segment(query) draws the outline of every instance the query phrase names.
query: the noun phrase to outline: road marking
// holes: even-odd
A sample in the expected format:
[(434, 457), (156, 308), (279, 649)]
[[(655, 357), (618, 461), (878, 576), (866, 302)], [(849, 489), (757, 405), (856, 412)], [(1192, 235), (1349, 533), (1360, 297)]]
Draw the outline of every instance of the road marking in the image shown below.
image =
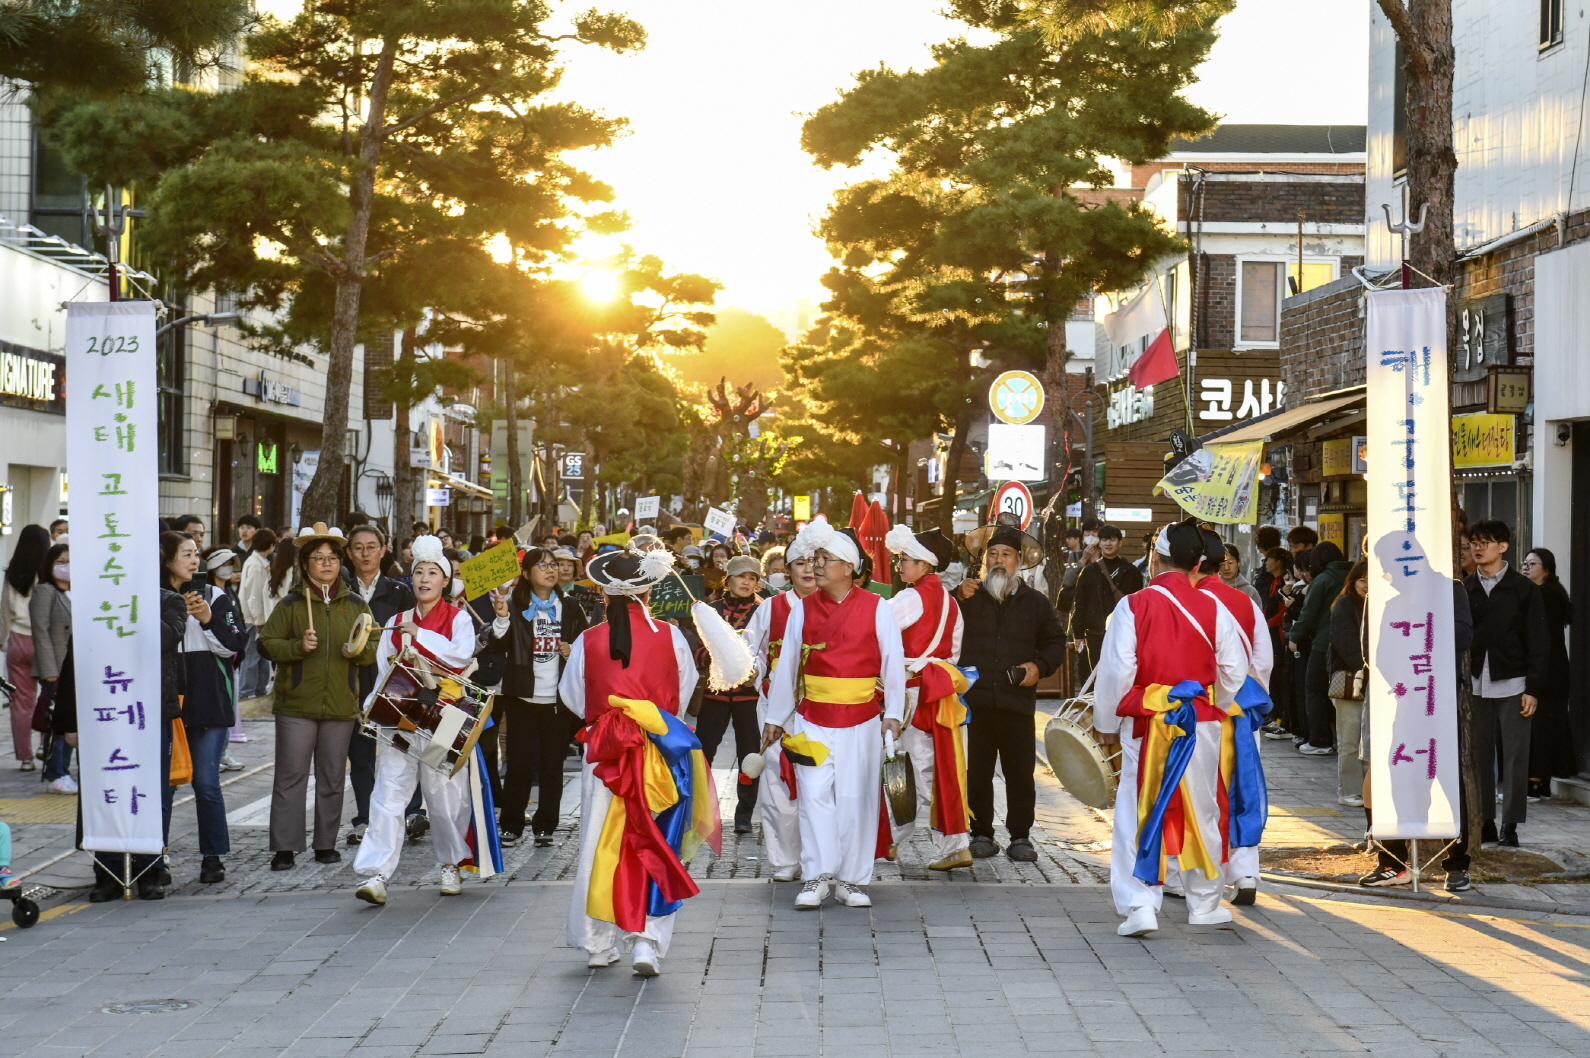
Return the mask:
[[(65, 904), (43, 911), (39, 916), (38, 922), (44, 922), (68, 914), (74, 913), (87, 908), (88, 904), (78, 903), (74, 904)], [(0, 930), (19, 928), (13, 921), (0, 922)]]

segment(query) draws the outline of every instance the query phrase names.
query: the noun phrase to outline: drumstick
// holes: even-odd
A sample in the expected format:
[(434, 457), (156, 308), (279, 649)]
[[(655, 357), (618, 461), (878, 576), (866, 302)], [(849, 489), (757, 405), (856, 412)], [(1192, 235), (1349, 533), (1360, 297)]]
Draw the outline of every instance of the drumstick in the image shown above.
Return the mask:
[(308, 617), (308, 632), (314, 633), (312, 599), (307, 592), (305, 597), (306, 605), (306, 609)]

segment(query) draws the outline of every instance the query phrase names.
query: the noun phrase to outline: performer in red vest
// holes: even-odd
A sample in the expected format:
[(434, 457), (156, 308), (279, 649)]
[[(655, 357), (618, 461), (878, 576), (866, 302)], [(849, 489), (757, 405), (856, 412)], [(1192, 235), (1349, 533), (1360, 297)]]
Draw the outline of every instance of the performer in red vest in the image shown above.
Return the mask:
[(897, 622), (882, 598), (856, 584), (868, 573), (868, 563), (853, 532), (836, 530), (819, 516), (796, 537), (801, 550), (811, 549), (818, 589), (790, 610), (778, 667), (769, 692), (764, 744), (780, 738), (786, 756), (795, 762), (803, 886), (795, 901), (796, 908), (818, 908), (833, 888), (846, 906), (866, 907), (872, 904), (864, 888), (870, 882), (879, 838), (883, 724), (898, 738), (904, 717), (906, 680), (903, 648)]
[[(676, 850), (660, 840), (655, 811), (644, 788), (652, 779), (644, 743), (655, 728), (677, 731), (680, 705), (688, 702), (698, 679), (689, 643), (676, 625), (652, 619), (649, 608), (650, 588), (672, 574), (672, 553), (659, 549), (642, 554), (621, 549), (594, 557), (586, 573), (607, 597), (607, 620), (584, 631), (573, 645), (559, 683), (560, 700), (586, 723), (579, 736), (586, 746), (581, 772), (580, 853), (566, 931), (566, 944), (587, 950), (591, 967), (610, 966), (628, 949), (637, 975), (655, 976), (670, 945), (677, 902), (697, 892)], [(623, 796), (624, 811), (613, 812), (616, 786)], [(608, 745), (626, 737), (630, 745), (608, 753)]]
[[(763, 748), (765, 766), (759, 779), (758, 809), (762, 825), (762, 848), (776, 882), (795, 881), (800, 872), (800, 845), (795, 766), (784, 757), (780, 744), (776, 740)], [(758, 724), (766, 726), (768, 702), (767, 694), (779, 660), (790, 612), (817, 589), (810, 553), (794, 544), (784, 553), (790, 588), (762, 602), (743, 633), (747, 643), (756, 655), (763, 674), (759, 682)]]
[[(1273, 651), (1263, 612), (1251, 596), (1227, 583), (1219, 576), (1219, 568), (1226, 556), (1225, 544), (1215, 532), (1206, 529), (1201, 532), (1205, 545), (1205, 554), (1197, 584), (1198, 589), (1212, 596), (1233, 616), (1247, 662), (1247, 675), (1267, 696), (1273, 664)], [(1224, 874), (1226, 883), (1235, 887), (1234, 905), (1245, 906), (1254, 904), (1259, 878), (1258, 844), (1254, 843), (1238, 847), (1229, 842)], [(1250, 724), (1256, 753), (1261, 736), (1257, 725)], [(1229, 712), (1235, 703), (1229, 698), (1217, 702)], [(1229, 812), (1227, 812), (1227, 837), (1231, 837)], [(1239, 730), (1233, 733), (1239, 737), (1244, 733)]]
[(1103, 743), (1121, 742), (1124, 750), (1115, 812), (1111, 864), (1111, 887), (1118, 912), (1127, 917), (1117, 933), (1138, 937), (1155, 930), (1167, 869), (1179, 868), (1191, 925), (1230, 922), (1232, 913), (1221, 906), (1225, 836), (1222, 827), (1221, 750), (1231, 718), (1218, 702), (1233, 700), (1246, 680), (1248, 664), (1233, 617), (1209, 594), (1197, 590), (1191, 577), (1203, 558), (1205, 544), (1192, 519), (1162, 529), (1150, 557), (1151, 584), (1117, 603), (1108, 624), (1097, 669), (1093, 721)]
[[(908, 586), (889, 599), (890, 607), (901, 630), (907, 675), (907, 722), (899, 738), (915, 772), (919, 816), (931, 825), (934, 855), (928, 869), (944, 871), (971, 866), (964, 730), (966, 708), (957, 694), (967, 688), (955, 665), (959, 655), (964, 624), (959, 605), (944, 587), (936, 572), (952, 563), (957, 553), (954, 543), (939, 529), (913, 535), (903, 524), (891, 527), (884, 544), (899, 556), (899, 576)], [(893, 828), (897, 848), (915, 835), (916, 821)]]
[[(413, 753), (384, 748), (377, 754), (376, 775), (370, 803), (370, 822), (355, 859), (354, 872), (364, 877), (354, 894), (364, 901), (382, 906), (388, 897), (385, 885), (399, 865), (405, 834), (404, 814), (418, 781), (427, 808), (434, 851), (441, 868), (441, 892), (446, 895), (462, 894), (461, 862), (474, 856), (467, 839), (472, 804), (469, 766), (450, 776), (418, 760), (428, 736), (423, 732), (405, 732), (405, 736), (414, 746)], [(436, 673), (463, 674), (472, 668), (477, 635), (471, 615), (442, 598), (454, 572), (438, 537), (421, 535), (412, 543), (412, 577), (416, 606), (397, 615), (388, 629), (379, 630), (376, 688), (381, 689), (396, 658), (409, 643)]]

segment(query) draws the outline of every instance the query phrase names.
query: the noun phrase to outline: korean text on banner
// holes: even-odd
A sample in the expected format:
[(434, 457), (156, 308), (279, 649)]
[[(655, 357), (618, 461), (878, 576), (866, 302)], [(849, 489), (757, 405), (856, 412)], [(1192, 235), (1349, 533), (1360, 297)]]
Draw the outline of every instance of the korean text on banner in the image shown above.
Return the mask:
[(1227, 524), (1255, 524), (1257, 519), (1256, 484), (1265, 442), (1261, 441), (1210, 445), (1196, 450), (1170, 470), (1155, 487), (1155, 493), (1168, 494), (1187, 512), (1205, 521)]
[(461, 563), (459, 567), (460, 576), (464, 583), (466, 599), (473, 600), (493, 589), (516, 579), (520, 572), (518, 556), (513, 541), (504, 541)]
[(75, 526), (73, 596), (83, 847), (92, 851), (157, 854), (163, 850), (162, 662), (158, 558), (158, 448), (154, 302), (68, 303), (66, 354), (70, 384), (67, 399), (67, 459)]
[(735, 529), (735, 520), (733, 514), (715, 507), (710, 509), (703, 521), (704, 527), (710, 532), (718, 534), (726, 538), (732, 537)]
[(650, 496), (648, 497), (641, 497), (636, 500), (634, 516), (638, 522), (644, 522), (658, 517), (660, 510), (660, 496)]
[(1459, 776), (1450, 489), (1451, 460), (1445, 293), (1439, 289), (1375, 291), (1368, 294), (1367, 375), (1369, 593), (1367, 614), (1370, 679), (1368, 693), (1374, 838), (1449, 838), (1459, 835)]

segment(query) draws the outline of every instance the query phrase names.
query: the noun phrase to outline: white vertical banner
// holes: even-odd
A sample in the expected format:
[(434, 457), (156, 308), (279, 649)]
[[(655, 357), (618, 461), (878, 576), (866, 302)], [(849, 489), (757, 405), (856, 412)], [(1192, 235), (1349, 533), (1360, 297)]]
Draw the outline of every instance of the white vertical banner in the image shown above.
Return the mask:
[(1445, 291), (1434, 289), (1374, 291), (1367, 295), (1367, 468), (1369, 555), (1368, 639), (1369, 661), (1370, 762), (1374, 838), (1452, 838), (1460, 834), (1456, 656), (1453, 609), (1453, 542), (1450, 505), (1451, 451)]
[(159, 854), (164, 847), (162, 819), (162, 668), (158, 557), (158, 446), (155, 330), (156, 304), (145, 302), (69, 303), (66, 334), (68, 475), (72, 488), (74, 648), (84, 848), (95, 851)]

